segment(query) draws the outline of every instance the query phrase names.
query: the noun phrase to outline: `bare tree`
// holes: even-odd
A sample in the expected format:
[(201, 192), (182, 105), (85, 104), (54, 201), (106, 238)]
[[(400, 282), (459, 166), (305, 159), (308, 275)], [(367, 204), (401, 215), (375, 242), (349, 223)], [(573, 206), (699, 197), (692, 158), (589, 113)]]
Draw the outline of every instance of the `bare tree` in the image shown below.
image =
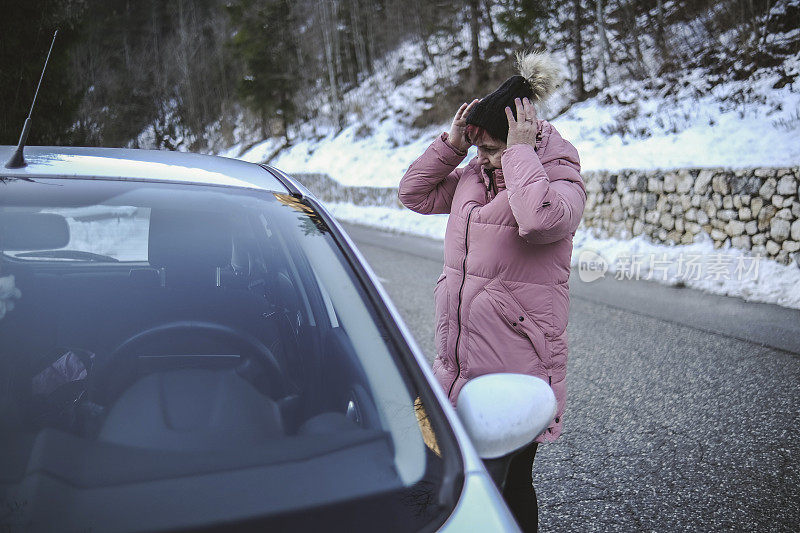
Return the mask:
[(359, 4), (359, 0), (350, 0), (350, 9), (354, 46), (358, 73), (359, 72), (371, 74), (373, 69), (367, 59), (366, 50), (366, 46), (363, 35), (362, 15), (360, 15), (361, 9)]
[(479, 23), (480, 21), (479, 0), (469, 0), (469, 6), (470, 10), (469, 15), (470, 33), (471, 39), (470, 43), (471, 49), (470, 76), (470, 83), (473, 90), (478, 87), (478, 83), (481, 59), (480, 57), (479, 36)]
[(655, 36), (655, 41), (662, 58), (667, 58), (671, 55), (667, 45), (665, 34), (666, 21), (665, 20), (665, 9), (663, 0), (657, 0), (656, 13)]
[(324, 43), (325, 63), (327, 73), (330, 96), (329, 100), (332, 112), (336, 123), (338, 127), (342, 127), (341, 104), (337, 77), (336, 58), (337, 54), (334, 50), (335, 44), (333, 35), (335, 28), (333, 16), (331, 8), (329, 4), (332, 0), (323, 0), (319, 4), (322, 31)]
[(601, 65), (604, 83), (605, 87), (609, 85), (608, 74), (608, 67), (607, 58), (610, 59), (610, 48), (605, 27), (603, 4), (603, 0), (596, 0), (596, 8), (595, 12), (597, 28), (600, 39), (601, 50), (600, 55)]
[(419, 0), (414, 0), (413, 13), (416, 29), (415, 33), (423, 53), (425, 60), (429, 66), (434, 66), (435, 64), (434, 58), (428, 45), (428, 36), (425, 30), (426, 26), (423, 20), (423, 3)]
[(572, 38), (574, 50), (575, 75), (575, 97), (580, 101), (586, 99), (587, 94), (585, 89), (583, 55), (583, 46), (581, 34), (582, 24), (582, 9), (581, 0), (573, 0), (573, 13), (574, 17), (572, 27)]
[(485, 20), (486, 26), (490, 33), (493, 42), (497, 42), (500, 40), (497, 34), (494, 26), (494, 22), (492, 17), (491, 8), (493, 4), (493, 0), (484, 0), (483, 5), (483, 13), (482, 15)]
[(624, 13), (627, 20), (627, 30), (628, 41), (632, 47), (635, 55), (634, 58), (637, 66), (636, 71), (641, 78), (647, 75), (648, 69), (645, 62), (640, 42), (640, 31), (638, 24), (635, 9), (628, 0), (622, 3)]

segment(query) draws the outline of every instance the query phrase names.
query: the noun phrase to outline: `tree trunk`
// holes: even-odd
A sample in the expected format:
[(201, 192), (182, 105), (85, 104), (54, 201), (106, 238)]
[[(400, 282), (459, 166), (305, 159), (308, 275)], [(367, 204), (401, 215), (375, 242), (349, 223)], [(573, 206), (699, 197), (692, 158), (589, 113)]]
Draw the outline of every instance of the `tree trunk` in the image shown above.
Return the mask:
[(596, 21), (600, 39), (601, 49), (600, 55), (602, 72), (605, 86), (608, 87), (609, 84), (607, 68), (607, 59), (609, 52), (609, 45), (605, 28), (603, 8), (603, 4), (602, 0), (596, 0)]
[(331, 12), (330, 20), (331, 20), (330, 34), (332, 38), (332, 47), (334, 54), (334, 62), (337, 81), (342, 85), (343, 75), (343, 67), (341, 55), (341, 44), (339, 26), (339, 19), (338, 0), (330, 0)]
[(574, 15), (572, 36), (575, 58), (574, 58), (576, 74), (575, 85), (575, 95), (578, 101), (583, 101), (587, 98), (584, 80), (584, 69), (582, 57), (583, 51), (581, 33), (582, 8), (581, 4), (581, 0), (573, 0), (574, 11)]
[(672, 63), (672, 55), (667, 45), (666, 32), (665, 10), (663, 0), (657, 0), (656, 23), (655, 42), (662, 59), (662, 65)]
[(362, 25), (359, 16), (359, 4), (358, 0), (351, 0), (350, 4), (350, 8), (353, 36), (357, 68), (359, 72), (368, 75), (369, 71), (369, 67), (366, 55), (366, 48), (362, 32)]
[(471, 43), (471, 53), (470, 76), (471, 87), (473, 91), (477, 91), (480, 67), (479, 29), (479, 21), (480, 17), (479, 6), (479, 0), (470, 0), (470, 21)]
[(372, 65), (380, 55), (378, 40), (376, 33), (376, 25), (375, 14), (369, 10), (365, 15), (366, 25), (366, 48), (367, 60), (370, 66), (370, 74), (374, 73)]
[(663, 0), (657, 0), (656, 29), (656, 42), (662, 54), (667, 55), (668, 51), (666, 47), (665, 32), (665, 17)]
[(332, 33), (333, 21), (328, 4), (330, 0), (324, 0), (319, 4), (321, 13), (321, 21), (324, 44), (325, 59), (329, 85), (331, 111), (337, 127), (341, 127), (340, 118), (340, 100), (336, 68), (334, 56), (334, 45)]
[(420, 0), (415, 0), (413, 6), (415, 25), (416, 23), (416, 31), (425, 60), (427, 65), (431, 66), (435, 66), (435, 61), (427, 42), (428, 34), (423, 23), (421, 14), (423, 10)]
[[(288, 130), (289, 124), (287, 113), (285, 111), (280, 114), (281, 118), (281, 122), (285, 143), (288, 147), (291, 143)], [(288, 108), (290, 103), (288, 94), (283, 93), (281, 100), (281, 106), (284, 110)]]
[(626, 3), (624, 5), (624, 10), (629, 18), (629, 30), (630, 42), (634, 51), (636, 63), (638, 66), (637, 70), (642, 78), (648, 75), (648, 69), (643, 57), (639, 37), (639, 29), (637, 23), (635, 11), (631, 8), (630, 4)]
[(491, 13), (492, 0), (485, 0), (483, 3), (483, 15), (486, 21), (486, 26), (488, 27), (493, 43), (497, 43), (499, 40), (494, 27), (494, 22), (492, 18)]

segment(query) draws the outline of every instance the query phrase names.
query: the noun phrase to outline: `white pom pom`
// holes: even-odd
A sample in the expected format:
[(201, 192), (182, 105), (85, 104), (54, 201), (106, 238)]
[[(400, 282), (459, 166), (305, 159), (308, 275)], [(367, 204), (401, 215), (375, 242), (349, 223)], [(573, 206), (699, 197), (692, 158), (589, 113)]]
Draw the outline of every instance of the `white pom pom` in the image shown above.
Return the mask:
[(518, 72), (527, 80), (533, 91), (533, 103), (542, 103), (547, 100), (559, 86), (563, 80), (562, 70), (550, 54), (543, 52), (516, 53), (516, 63)]

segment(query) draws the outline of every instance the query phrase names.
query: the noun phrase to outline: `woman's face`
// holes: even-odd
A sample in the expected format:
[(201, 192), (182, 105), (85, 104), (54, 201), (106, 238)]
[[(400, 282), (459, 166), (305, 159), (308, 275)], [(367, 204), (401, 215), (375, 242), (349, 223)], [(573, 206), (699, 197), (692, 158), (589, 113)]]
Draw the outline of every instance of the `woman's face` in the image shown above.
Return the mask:
[(501, 157), (503, 152), (507, 147), (506, 143), (490, 137), (487, 134), (484, 138), (476, 142), (476, 146), (478, 150), (478, 161), (482, 166), (488, 170), (491, 170), (501, 168)]

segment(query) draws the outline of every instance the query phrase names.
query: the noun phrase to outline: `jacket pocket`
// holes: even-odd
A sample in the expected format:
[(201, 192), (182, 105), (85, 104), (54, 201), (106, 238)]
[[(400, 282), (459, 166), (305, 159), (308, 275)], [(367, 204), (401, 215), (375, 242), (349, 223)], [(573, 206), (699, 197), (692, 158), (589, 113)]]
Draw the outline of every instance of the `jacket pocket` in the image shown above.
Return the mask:
[(484, 289), (498, 314), (502, 316), (507, 326), (519, 335), (524, 336), (529, 341), (540, 361), (546, 365), (549, 361), (549, 354), (547, 348), (547, 342), (543, 329), (532, 319), (523, 306), (504, 282), (498, 278), (494, 278)]
[(486, 290), (481, 290), (470, 303), (467, 327), (462, 333), (462, 348), (459, 348), (460, 362), (463, 377), (470, 379), (489, 373), (506, 372), (531, 374), (536, 371), (537, 358), (528, 338), (510, 326), (503, 315), (497, 308), (497, 304)]
[(438, 357), (446, 361), (448, 356), (447, 351), (447, 346), (449, 330), (449, 296), (446, 275), (443, 273), (437, 281), (434, 291), (435, 319), (436, 320), (435, 337), (435, 347)]

